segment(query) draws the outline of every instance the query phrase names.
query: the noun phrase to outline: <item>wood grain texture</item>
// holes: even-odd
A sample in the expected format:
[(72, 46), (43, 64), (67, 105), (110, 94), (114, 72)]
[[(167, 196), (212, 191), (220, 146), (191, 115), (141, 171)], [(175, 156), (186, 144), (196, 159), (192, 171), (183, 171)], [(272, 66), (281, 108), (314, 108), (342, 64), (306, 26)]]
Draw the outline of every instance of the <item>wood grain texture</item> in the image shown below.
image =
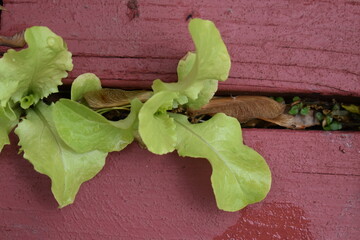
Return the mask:
[(119, 153), (110, 154), (105, 167), (95, 178), (82, 186), (74, 204), (59, 210), (50, 191), (50, 181), (46, 176), (36, 173), (28, 162), (17, 155), (16, 138), (12, 138), (13, 145), (7, 146), (0, 156), (0, 225), (1, 239), (217, 239), (357, 239), (359, 233), (360, 213), (360, 133), (331, 132), (305, 132), (286, 130), (255, 130), (244, 130), (244, 138), (247, 144), (261, 153), (267, 160), (273, 175), (272, 189), (265, 201), (249, 206), (243, 210), (235, 213), (228, 213), (217, 210), (210, 183), (211, 166), (205, 159), (181, 158), (174, 153), (161, 156), (153, 155), (134, 144)]
[(149, 88), (153, 79), (160, 78), (166, 81), (176, 81), (176, 63), (186, 52), (194, 48), (187, 30), (187, 18), (191, 16), (214, 20), (220, 31), (232, 57), (232, 67), (229, 80), (219, 87), (223, 91), (314, 93), (328, 95), (360, 96), (360, 5), (358, 1), (342, 0), (320, 1), (307, 0), (295, 1), (284, 0), (254, 1), (238, 0), (211, 1), (183, 0), (169, 1), (163, 0), (137, 1), (136, 8), (127, 1), (110, 0), (106, 1), (43, 1), (3, 0), (8, 11), (2, 13), (1, 34), (12, 34), (32, 25), (46, 25), (65, 38), (74, 56), (75, 68), (66, 82), (71, 82), (76, 76), (84, 72), (94, 72), (103, 80), (104, 85), (131, 88)]
[[(0, 239), (206, 239), (343, 239), (356, 240), (360, 233), (360, 134), (351, 132), (328, 132), (277, 130), (244, 130), (244, 138), (247, 144), (257, 150), (267, 159), (273, 174), (273, 186), (266, 200), (235, 213), (228, 213), (217, 210), (210, 183), (211, 168), (205, 159), (180, 158), (175, 154), (155, 156), (133, 144), (122, 152), (109, 154), (105, 168), (99, 175), (82, 186), (74, 205), (59, 210), (50, 191), (50, 182), (48, 178), (35, 172), (30, 164), (18, 154), (17, 139), (12, 135), (12, 145), (6, 147), (0, 155)], [(266, 1), (226, 0), (222, 1), (208, 0), (153, 0), (61, 1), (39, 0), (3, 0), (8, 11), (1, 13), (0, 34), (11, 35), (33, 25), (44, 25), (63, 36), (74, 56), (74, 70), (64, 82), (69, 83), (81, 73), (92, 72), (98, 75), (106, 86), (129, 88), (149, 88), (156, 77), (166, 81), (176, 81), (176, 63), (188, 51), (194, 49), (187, 28), (189, 15), (213, 20), (219, 29), (232, 57), (232, 67), (229, 80), (220, 84), (220, 90), (225, 93), (249, 92), (256, 93), (295, 93), (352, 96), (360, 97), (360, 3), (356, 0), (319, 1), (311, 0), (270, 0)]]

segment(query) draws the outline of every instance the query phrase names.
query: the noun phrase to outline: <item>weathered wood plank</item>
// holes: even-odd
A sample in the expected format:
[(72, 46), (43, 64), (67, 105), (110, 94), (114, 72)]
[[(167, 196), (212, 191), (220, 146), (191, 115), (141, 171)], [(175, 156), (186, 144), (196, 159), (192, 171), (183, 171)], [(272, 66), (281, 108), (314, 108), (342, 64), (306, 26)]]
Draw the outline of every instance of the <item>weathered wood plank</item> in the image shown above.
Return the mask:
[(328, 95), (360, 96), (360, 52), (358, 47), (360, 43), (360, 6), (357, 1), (311, 1), (307, 0), (297, 1), (276, 0), (266, 1), (184, 1), (138, 1), (138, 17), (133, 17), (126, 1), (34, 1), (6, 0), (5, 5), (9, 11), (2, 14), (1, 33), (10, 34), (33, 25), (46, 25), (65, 38), (74, 55), (75, 69), (67, 82), (84, 72), (94, 72), (104, 79), (104, 84), (110, 86), (149, 88), (154, 78), (161, 78), (166, 81), (176, 81), (176, 62), (189, 50), (193, 48), (187, 29), (186, 18), (190, 15), (213, 20), (220, 30), (232, 56), (233, 64), (229, 80), (221, 84), (220, 89), (226, 91), (318, 93)]
[[(181, 158), (174, 154), (155, 156), (133, 144), (123, 152), (110, 154), (104, 169), (95, 179), (83, 185), (74, 205), (58, 210), (50, 191), (50, 182), (45, 176), (35, 173), (30, 164), (16, 154), (18, 150), (15, 139), (0, 155), (0, 239), (229, 239), (357, 239), (359, 234), (360, 211), (360, 133), (303, 132), (283, 130), (244, 130), (244, 140), (267, 159), (273, 174), (273, 187), (266, 200), (236, 213), (227, 213), (217, 210), (209, 179), (212, 170), (206, 160), (200, 159)], [(176, 81), (176, 63), (193, 46), (187, 30), (187, 19), (189, 15), (213, 20), (221, 31), (232, 58), (232, 68), (229, 80), (219, 86), (222, 91), (241, 92), (304, 93), (360, 97), (360, 4), (356, 1), (271, 0), (267, 1), (207, 1), (183, 0), (167, 1), (161, 0), (139, 1), (137, 10), (127, 1), (91, 1), (3, 0), (8, 12), (2, 12), (0, 34), (12, 34), (32, 25), (46, 25), (65, 38), (74, 56), (75, 69), (65, 82), (69, 83), (82, 72), (95, 72), (105, 85), (130, 88), (149, 88), (153, 79), (160, 78), (167, 81)]]
[(50, 192), (50, 183), (47, 177), (37, 174), (29, 163), (16, 154), (19, 148), (15, 147), (16, 138), (12, 140), (13, 146), (7, 146), (0, 156), (0, 231), (3, 235), (3, 239), (64, 239), (70, 237), (85, 239), (101, 238), (106, 239), (250, 239), (275, 239), (279, 238), (292, 239), (357, 239), (360, 220), (360, 191), (359, 187), (360, 171), (360, 133), (335, 132), (331, 133), (282, 130), (244, 130), (244, 138), (247, 144), (257, 150), (267, 159), (273, 174), (273, 182), (271, 191), (266, 200), (236, 213), (228, 213), (217, 210), (210, 184), (211, 168), (207, 161), (202, 159), (181, 158), (174, 154), (155, 156), (133, 144), (121, 153), (111, 153), (104, 169), (96, 178), (84, 184), (81, 188), (75, 204), (60, 210), (56, 209), (56, 204)]

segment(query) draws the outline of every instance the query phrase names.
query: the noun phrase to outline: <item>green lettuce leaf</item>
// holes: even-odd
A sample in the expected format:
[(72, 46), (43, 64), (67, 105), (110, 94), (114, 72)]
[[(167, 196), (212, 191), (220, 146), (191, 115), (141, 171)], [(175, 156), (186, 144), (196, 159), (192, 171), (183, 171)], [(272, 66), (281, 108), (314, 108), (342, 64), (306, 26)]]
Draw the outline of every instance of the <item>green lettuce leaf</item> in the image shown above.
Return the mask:
[[(193, 68), (196, 60), (196, 53), (192, 52), (188, 52), (179, 62), (177, 68), (178, 82), (183, 82), (186, 77), (186, 75), (187, 77)], [(167, 84), (170, 85), (174, 85), (172, 84)]]
[(82, 153), (94, 150), (98, 150), (106, 152), (116, 151), (120, 151), (133, 141), (134, 137), (133, 134), (134, 130), (133, 126), (136, 121), (138, 112), (143, 104), (138, 100), (133, 101), (132, 104), (131, 112), (126, 119), (115, 122), (107, 120), (106, 118), (81, 104), (67, 99), (61, 99), (53, 106), (53, 115), (56, 128), (59, 135), (64, 142), (77, 152)]
[(0, 105), (0, 153), (5, 144), (10, 144), (10, 143), (8, 135), (14, 127), (18, 124), (20, 113), (19, 109), (15, 108), (14, 110), (12, 106), (10, 105), (13, 105), (9, 103), (4, 107)]
[[(207, 103), (213, 96), (217, 89), (217, 80), (223, 81), (227, 79), (230, 68), (230, 58), (225, 45), (221, 38), (220, 34), (214, 24), (210, 21), (198, 19), (193, 19), (189, 25), (189, 30), (195, 44), (196, 49), (196, 53), (189, 52), (178, 64), (178, 82), (174, 83), (164, 83), (159, 79), (155, 80), (152, 86), (155, 93), (144, 105), (139, 114), (139, 132), (142, 139), (148, 150), (156, 154), (164, 154), (173, 151), (176, 141), (175, 126), (172, 119), (167, 115), (166, 111), (185, 104), (192, 108), (199, 108)], [(154, 142), (154, 136), (158, 139)]]
[(35, 100), (33, 94), (31, 94), (29, 95), (24, 97), (20, 100), (20, 104), (21, 108), (26, 109), (27, 109), (35, 103)]
[(230, 58), (226, 47), (219, 32), (213, 22), (200, 19), (193, 19), (189, 25), (189, 30), (196, 47), (196, 53), (189, 53), (178, 63), (178, 82), (174, 83), (165, 83), (160, 80), (155, 80), (152, 87), (155, 93), (162, 91), (174, 91), (180, 93), (179, 98), (183, 95), (189, 99), (189, 107), (195, 108), (199, 108), (208, 102), (214, 94), (217, 89), (217, 81), (225, 81), (228, 77), (231, 64)]
[[(217, 90), (218, 86), (218, 80), (208, 79), (195, 84), (201, 86), (199, 86), (201, 89), (196, 100), (189, 98), (187, 104), (186, 104), (188, 108), (194, 109), (198, 109), (207, 104), (214, 95)], [(179, 82), (182, 82), (184, 78), (188, 75), (193, 67), (196, 58), (196, 54), (191, 52), (188, 52), (188, 53), (184, 58), (180, 60), (178, 65), (177, 70)]]
[(207, 80), (203, 82), (202, 81), (203, 86), (200, 91), (196, 100), (190, 99), (186, 105), (186, 107), (195, 110), (200, 109), (200, 108), (208, 103), (213, 97), (217, 90), (218, 86), (218, 81), (216, 80)]
[(80, 75), (73, 81), (71, 89), (71, 100), (76, 101), (78, 101), (82, 99), (84, 94), (91, 91), (99, 90), (102, 88), (100, 79), (94, 74), (92, 73), (85, 73)]
[(170, 114), (175, 120), (177, 139), (176, 148), (180, 156), (186, 156), (198, 158), (207, 158), (211, 164), (213, 171), (211, 178), (213, 188), (218, 208), (227, 211), (237, 211), (252, 203), (258, 202), (265, 198), (270, 189), (271, 183), (271, 173), (268, 166), (263, 158), (257, 152), (243, 144), (241, 129), (240, 125), (236, 119), (219, 113), (206, 122), (198, 124), (193, 124), (189, 123), (186, 116), (175, 114)]
[(166, 91), (162, 91), (152, 96), (149, 100), (145, 102), (139, 113), (139, 133), (144, 144), (147, 146), (148, 150), (156, 154), (164, 154), (173, 151), (176, 143), (175, 125), (172, 118), (169, 117), (167, 110), (172, 109), (173, 105), (173, 100), (178, 97), (178, 93)]
[(58, 91), (57, 86), (62, 84), (61, 79), (67, 77), (67, 71), (71, 71), (73, 67), (71, 56), (62, 38), (58, 36), (45, 27), (29, 27), (25, 32), (25, 40), (29, 47), (18, 52), (12, 49), (8, 50), (0, 60), (0, 102), (4, 108), (10, 99), (14, 102), (21, 102), (22, 108), (27, 108), (32, 104), (37, 103), (41, 98), (45, 97), (54, 92)]
[(95, 150), (87, 153), (78, 153), (74, 151), (61, 140), (55, 128), (52, 115), (52, 110), (53, 106), (48, 106), (41, 102), (33, 109), (29, 109), (26, 119), (21, 121), (15, 131), (20, 140), (19, 144), (24, 152), (24, 158), (28, 159), (33, 165), (35, 170), (50, 177), (52, 184), (51, 189), (60, 207), (73, 203), (76, 195), (82, 183), (94, 177), (104, 166), (107, 153)]

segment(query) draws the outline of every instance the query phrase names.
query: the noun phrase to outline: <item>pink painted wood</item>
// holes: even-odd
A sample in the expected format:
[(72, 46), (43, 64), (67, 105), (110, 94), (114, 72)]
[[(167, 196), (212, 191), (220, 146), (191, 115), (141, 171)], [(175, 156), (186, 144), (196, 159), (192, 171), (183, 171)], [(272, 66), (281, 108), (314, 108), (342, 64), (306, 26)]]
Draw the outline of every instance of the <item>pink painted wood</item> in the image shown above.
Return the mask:
[(232, 0), (216, 1), (180, 0), (172, 1), (160, 0), (139, 1), (137, 9), (139, 16), (133, 15), (126, 1), (111, 0), (107, 1), (44, 1), (3, 0), (8, 11), (2, 13), (1, 34), (11, 34), (33, 25), (46, 25), (65, 39), (74, 55), (75, 68), (70, 77), (70, 81), (83, 72), (94, 72), (109, 86), (149, 88), (153, 79), (160, 78), (167, 81), (176, 81), (176, 66), (179, 59), (189, 50), (195, 50), (187, 30), (187, 16), (192, 16), (213, 20), (220, 30), (232, 58), (233, 64), (229, 80), (221, 85), (222, 91), (279, 92), (292, 92), (355, 96), (360, 96), (360, 33), (360, 1), (341, 0), (325, 1), (302, 0), (298, 1), (279, 0), (261, 1)]
[(254, 130), (244, 130), (245, 143), (258, 151), (267, 159), (273, 173), (273, 182), (271, 191), (265, 201), (249, 206), (243, 210), (235, 213), (228, 213), (217, 210), (210, 183), (211, 167), (205, 159), (180, 158), (175, 153), (161, 156), (154, 155), (134, 144), (119, 153), (113, 153), (108, 157), (106, 166), (94, 179), (83, 184), (74, 204), (59, 211), (50, 191), (50, 181), (46, 176), (36, 173), (28, 162), (18, 155), (17, 139), (13, 138), (11, 146), (7, 146), (1, 154), (0, 169), (0, 231), (4, 239), (172, 239), (357, 239), (360, 215), (359, 173), (360, 169), (360, 134), (340, 132), (312, 132), (284, 130)]
[[(360, 224), (360, 133), (275, 130), (244, 130), (244, 142), (258, 151), (267, 159), (273, 174), (273, 186), (266, 200), (235, 213), (228, 213), (217, 210), (209, 179), (212, 170), (206, 160), (177, 157), (176, 153), (160, 156), (153, 155), (133, 144), (121, 153), (111, 153), (102, 172), (82, 186), (74, 204), (59, 211), (50, 191), (50, 182), (48, 178), (35, 172), (30, 164), (18, 154), (17, 138), (12, 135), (12, 145), (6, 147), (0, 155), (0, 239), (289, 239), (358, 239)], [(176, 63), (185, 53), (193, 48), (187, 29), (186, 19), (189, 15), (213, 20), (221, 31), (233, 60), (230, 79), (219, 86), (223, 92), (302, 93), (360, 97), (360, 54), (359, 50), (360, 28), (360, 3), (356, 1), (271, 0), (267, 1), (220, 1), (166, 0), (132, 1), (43, 1), (3, 0), (8, 12), (2, 12), (0, 34), (12, 34), (32, 25), (45, 25), (64, 37), (74, 55), (75, 68), (66, 82), (70, 82), (82, 72), (95, 72), (103, 81), (104, 85), (129, 88), (149, 88), (153, 79), (160, 78), (167, 81), (176, 81)]]

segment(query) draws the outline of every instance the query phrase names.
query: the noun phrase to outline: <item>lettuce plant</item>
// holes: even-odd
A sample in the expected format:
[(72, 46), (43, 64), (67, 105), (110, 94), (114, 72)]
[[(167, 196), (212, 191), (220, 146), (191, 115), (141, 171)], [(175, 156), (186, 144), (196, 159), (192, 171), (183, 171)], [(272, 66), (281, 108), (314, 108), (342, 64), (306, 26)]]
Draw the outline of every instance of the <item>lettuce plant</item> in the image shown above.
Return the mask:
[(158, 79), (152, 85), (153, 92), (149, 99), (143, 103), (137, 98), (132, 99), (128, 116), (124, 119), (117, 121), (111, 121), (89, 107), (84, 100), (84, 95), (89, 92), (101, 89), (101, 80), (92, 73), (83, 74), (73, 81), (71, 92), (71, 99), (63, 99), (48, 105), (41, 100), (50, 94), (58, 91), (57, 87), (73, 68), (71, 56), (62, 38), (58, 36), (45, 27), (33, 27), (26, 30), (25, 39), (29, 47), (19, 51), (9, 50), (0, 61), (0, 148), (9, 143), (8, 133), (16, 126), (15, 132), (19, 137), (19, 142), (25, 158), (29, 160), (37, 171), (50, 177), (52, 184), (52, 192), (60, 207), (67, 206), (73, 202), (81, 184), (95, 176), (104, 166), (106, 157), (109, 152), (122, 150), (135, 139), (139, 139), (154, 154), (165, 154), (176, 150), (180, 156), (208, 159), (212, 167), (211, 180), (218, 208), (227, 211), (236, 211), (265, 198), (271, 186), (271, 174), (268, 166), (262, 156), (252, 149), (244, 145), (240, 125), (237, 120), (222, 113), (218, 113), (208, 120), (201, 123), (190, 123), (187, 116), (173, 111), (179, 107), (197, 109), (208, 103), (217, 90), (218, 81), (225, 81), (228, 77), (231, 63), (227, 49), (215, 25), (210, 20), (192, 19), (189, 25), (189, 30), (196, 48), (196, 52), (190, 52), (177, 64), (178, 81), (174, 83), (166, 83)]

